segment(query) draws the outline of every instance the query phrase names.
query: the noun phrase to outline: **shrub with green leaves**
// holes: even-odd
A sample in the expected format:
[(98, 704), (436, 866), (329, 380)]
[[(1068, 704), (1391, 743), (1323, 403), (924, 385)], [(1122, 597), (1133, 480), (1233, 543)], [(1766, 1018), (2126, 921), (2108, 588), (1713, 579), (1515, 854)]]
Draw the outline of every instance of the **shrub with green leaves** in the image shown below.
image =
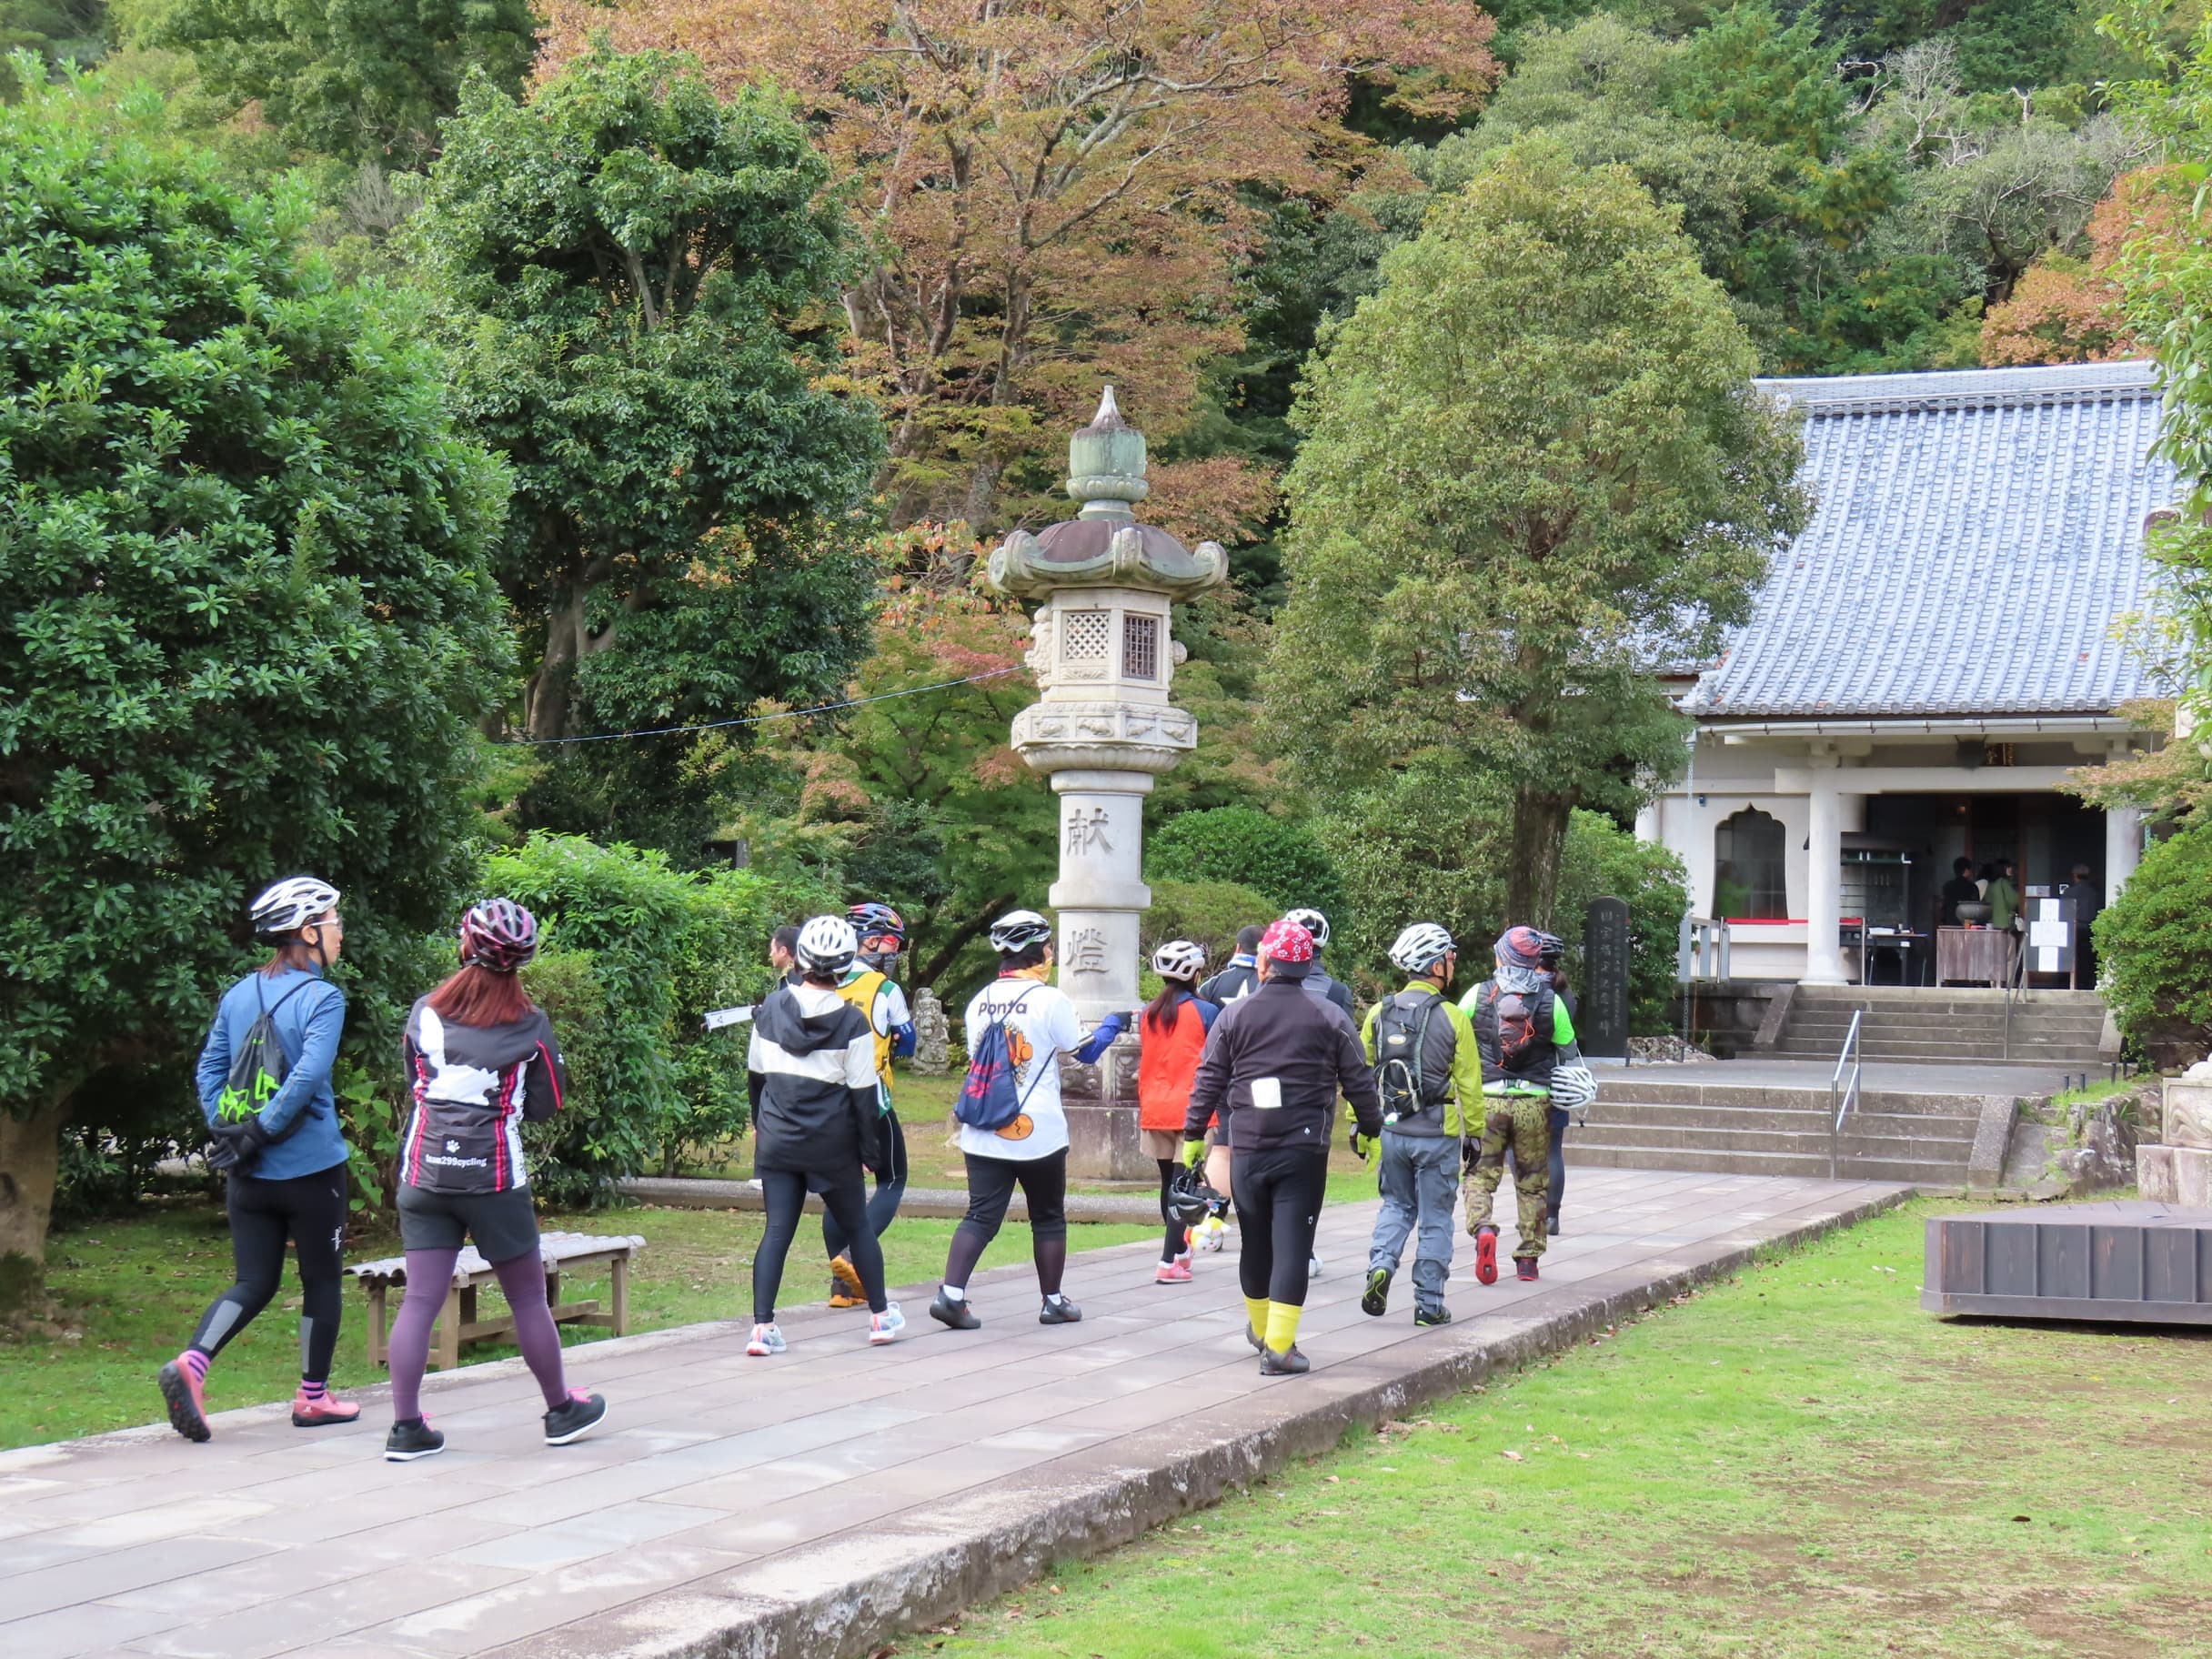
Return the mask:
[(2212, 1049), (2212, 950), (2207, 944), (2207, 917), (2212, 915), (2212, 829), (2190, 829), (2154, 846), (2093, 926), (2105, 998), (2124, 1034), (2162, 1069), (2193, 1062)]
[(1333, 929), (1342, 927), (1345, 896), (1337, 868), (1320, 840), (1303, 823), (1277, 818), (1251, 807), (1222, 807), (1176, 815), (1152, 833), (1145, 851), (1149, 876), (1170, 880), (1236, 883), (1262, 894), (1274, 913), (1296, 907), (1317, 908), (1330, 916)]
[(535, 1188), (551, 1203), (572, 1204), (600, 1200), (622, 1176), (672, 1170), (697, 1151), (742, 1133), (749, 1120), (746, 1081), (747, 1027), (704, 1032), (699, 1019), (708, 1009), (756, 1000), (775, 988), (765, 949), (775, 926), (837, 907), (831, 893), (801, 880), (773, 880), (748, 870), (676, 870), (661, 852), (543, 834), (488, 861), (486, 890), (516, 900), (537, 914), (548, 946), (527, 981), (551, 1018), (569, 1064), (571, 1086), (563, 1113), (529, 1131)]
[(188, 1057), (224, 982), (252, 962), (244, 903), (273, 877), (313, 870), (345, 892), (347, 982), (357, 1032), (415, 978), (421, 934), (447, 919), (467, 872), (471, 725), (499, 693), (508, 649), (487, 549), (504, 516), (508, 478), (498, 461), (449, 429), (437, 365), (386, 322), (374, 295), (341, 288), (300, 241), (313, 205), (291, 186), (243, 193), (209, 154), (166, 136), (156, 96), (111, 96), (97, 76), (47, 85), (40, 73), (0, 113), (0, 1252), (41, 1253), (58, 1129), (98, 1072)]
[(1142, 918), (1140, 950), (1148, 960), (1151, 951), (1169, 940), (1182, 939), (1198, 944), (1206, 950), (1210, 970), (1219, 970), (1233, 952), (1236, 934), (1243, 926), (1266, 924), (1282, 909), (1256, 890), (1232, 882), (1156, 880), (1151, 883), (1152, 903)]

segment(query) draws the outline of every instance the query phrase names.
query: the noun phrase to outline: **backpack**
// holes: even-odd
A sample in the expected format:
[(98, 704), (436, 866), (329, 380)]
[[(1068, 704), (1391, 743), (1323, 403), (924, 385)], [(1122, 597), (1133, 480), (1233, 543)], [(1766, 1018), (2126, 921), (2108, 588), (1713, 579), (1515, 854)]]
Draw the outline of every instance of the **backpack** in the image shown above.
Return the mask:
[[(1020, 1086), (1020, 1066), (1013, 1057), (1008, 1029), (1010, 1015), (1020, 1010), (1026, 997), (1026, 990), (1000, 1012), (984, 1030), (973, 1048), (968, 1071), (952, 1111), (958, 1122), (988, 1132), (1000, 1130), (1021, 1115), (1029, 1096)], [(1041, 1063), (1030, 1086), (1032, 1091), (1045, 1067)], [(1050, 1056), (1044, 1063), (1055, 1063)]]
[(1392, 1016), (1403, 1012), (1393, 1000), (1376, 1020), (1376, 1039), (1379, 1059), (1373, 1070), (1385, 1125), (1420, 1114), (1429, 1103), (1423, 1097), (1422, 1076), (1426, 1031), (1442, 998), (1430, 996), (1413, 1027)]
[(1547, 1033), (1538, 1033), (1537, 1018), (1542, 1000), (1539, 995), (1501, 990), (1495, 999), (1499, 1064), (1503, 1070), (1511, 1072), (1522, 1071), (1540, 1051), (1540, 1046)]
[[(232, 1124), (255, 1116), (275, 1099), (291, 1068), (274, 1024), (274, 1012), (314, 980), (310, 979), (292, 987), (272, 1006), (264, 1003), (258, 1016), (233, 1057), (216, 1107), (216, 1121)], [(256, 1000), (261, 1001), (262, 992), (256, 974)]]

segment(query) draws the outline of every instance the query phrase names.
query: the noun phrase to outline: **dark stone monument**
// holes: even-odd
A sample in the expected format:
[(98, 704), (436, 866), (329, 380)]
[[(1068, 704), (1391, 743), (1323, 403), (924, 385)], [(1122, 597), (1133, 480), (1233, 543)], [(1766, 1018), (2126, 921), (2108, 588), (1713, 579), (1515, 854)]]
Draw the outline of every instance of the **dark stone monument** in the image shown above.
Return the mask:
[(1630, 941), (1628, 904), (1616, 897), (1602, 897), (1591, 902), (1585, 920), (1579, 1016), (1576, 1022), (1580, 1048), (1585, 1056), (1624, 1059), (1628, 1055)]

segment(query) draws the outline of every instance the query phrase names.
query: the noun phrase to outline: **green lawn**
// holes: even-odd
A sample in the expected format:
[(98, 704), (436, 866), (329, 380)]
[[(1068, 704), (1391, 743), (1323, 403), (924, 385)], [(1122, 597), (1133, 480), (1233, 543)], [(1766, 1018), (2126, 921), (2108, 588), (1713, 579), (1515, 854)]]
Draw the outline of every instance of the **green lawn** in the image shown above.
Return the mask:
[[(0, 1447), (38, 1443), (158, 1420), (163, 1413), (153, 1373), (184, 1344), (206, 1303), (230, 1282), (231, 1252), (222, 1211), (205, 1204), (173, 1204), (131, 1218), (57, 1232), (50, 1241), (47, 1282), (52, 1316), (0, 1341)], [(546, 1228), (641, 1235), (649, 1240), (630, 1279), (633, 1332), (750, 1315), (749, 1268), (764, 1220), (758, 1213), (638, 1208), (540, 1219)], [(209, 1376), (209, 1404), (218, 1410), (290, 1397), (297, 1380), (297, 1282), (290, 1277), (276, 1302), (223, 1353)], [(890, 1283), (933, 1282), (941, 1272), (954, 1222), (902, 1217), (883, 1237)], [(817, 1221), (809, 1220), (795, 1245), (785, 1280), (784, 1305), (819, 1301), (829, 1293)], [(350, 1286), (333, 1381), (342, 1390), (382, 1379), (366, 1360), (366, 1315), (360, 1294)], [(1158, 1237), (1157, 1226), (1071, 1226), (1072, 1251)], [(1009, 1223), (983, 1258), (986, 1267), (1029, 1259), (1027, 1225)], [(347, 1253), (353, 1261), (397, 1252), (397, 1234), (387, 1228), (357, 1233)], [(565, 1275), (563, 1299), (606, 1295), (604, 1277)], [(465, 1359), (478, 1362), (512, 1354), (512, 1344), (482, 1342), (465, 1350)], [(604, 1330), (564, 1325), (564, 1338), (574, 1348), (606, 1337)], [(1070, 1271), (1068, 1289), (1080, 1302), (1084, 1278), (1080, 1263)], [(590, 1382), (588, 1354), (571, 1365), (576, 1382)]]
[(898, 1654), (1202, 1659), (1252, 1654), (1570, 1655), (1771, 1659), (1906, 1654), (1948, 1659), (2186, 1659), (2212, 1654), (2212, 1334), (1943, 1322), (1917, 1310), (1924, 1203), (1779, 1259), (1541, 1367), (1350, 1443), (1117, 1552), (966, 1614), (957, 1632), (903, 1639)]

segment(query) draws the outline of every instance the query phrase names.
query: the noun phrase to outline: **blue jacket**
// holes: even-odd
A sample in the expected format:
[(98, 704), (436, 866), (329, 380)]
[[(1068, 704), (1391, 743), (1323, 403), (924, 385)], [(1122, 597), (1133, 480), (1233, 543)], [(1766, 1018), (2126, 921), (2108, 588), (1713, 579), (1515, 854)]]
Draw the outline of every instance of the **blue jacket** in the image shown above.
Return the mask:
[(254, 972), (234, 984), (224, 996), (210, 1028), (196, 1069), (196, 1083), (205, 1117), (212, 1126), (235, 1052), (242, 1046), (264, 1009), (274, 1009), (276, 1031), (290, 1069), (276, 1098), (259, 1113), (266, 1129), (281, 1138), (267, 1148), (247, 1173), (262, 1179), (285, 1180), (317, 1173), (347, 1161), (349, 1154), (337, 1117), (331, 1078), (345, 1020), (345, 998), (318, 973), (287, 968), (271, 977)]

